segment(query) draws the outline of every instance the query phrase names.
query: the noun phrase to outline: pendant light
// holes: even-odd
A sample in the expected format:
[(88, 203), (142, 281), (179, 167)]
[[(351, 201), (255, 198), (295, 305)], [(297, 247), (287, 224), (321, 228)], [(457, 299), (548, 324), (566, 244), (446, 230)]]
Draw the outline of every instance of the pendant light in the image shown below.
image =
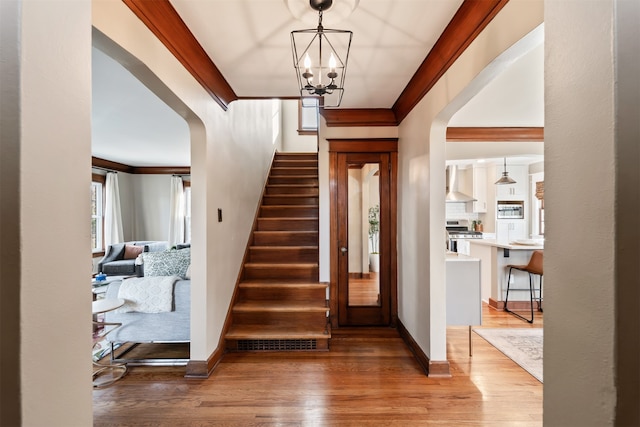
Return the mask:
[(515, 184), (517, 182), (515, 180), (508, 176), (508, 173), (506, 169), (506, 158), (504, 158), (504, 170), (500, 179), (495, 182), (495, 185)]
[(294, 67), (296, 71), (301, 98), (310, 97), (323, 97), (323, 107), (338, 107), (341, 102), (344, 90), (344, 82), (352, 36), (352, 32), (348, 30), (327, 29), (322, 25), (323, 12), (332, 6), (334, 0), (309, 0), (310, 7), (318, 13), (318, 28), (291, 31), (291, 38)]

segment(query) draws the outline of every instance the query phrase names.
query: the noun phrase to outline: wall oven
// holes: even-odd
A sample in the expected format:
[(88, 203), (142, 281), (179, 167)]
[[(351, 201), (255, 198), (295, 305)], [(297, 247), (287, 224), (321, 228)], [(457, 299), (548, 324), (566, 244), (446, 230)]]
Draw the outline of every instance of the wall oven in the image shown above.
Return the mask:
[(497, 201), (497, 219), (524, 219), (524, 201)]

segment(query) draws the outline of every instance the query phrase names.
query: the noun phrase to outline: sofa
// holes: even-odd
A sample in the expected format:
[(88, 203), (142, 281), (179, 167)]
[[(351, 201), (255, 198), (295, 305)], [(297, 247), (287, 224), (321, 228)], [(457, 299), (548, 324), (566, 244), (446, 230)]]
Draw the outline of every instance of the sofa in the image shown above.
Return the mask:
[(143, 276), (143, 266), (135, 261), (142, 252), (158, 252), (167, 250), (169, 246), (168, 242), (164, 241), (132, 241), (110, 245), (107, 249), (104, 257), (98, 262), (98, 272), (108, 275), (123, 276)]
[[(190, 247), (180, 249), (173, 249), (160, 252), (142, 252), (141, 257), (146, 268), (144, 277), (127, 278), (109, 283), (104, 298), (113, 299), (121, 298), (125, 300), (125, 305), (119, 309), (105, 313), (105, 322), (122, 324), (109, 332), (106, 338), (111, 344), (111, 361), (133, 364), (168, 365), (179, 365), (186, 364), (187, 360), (145, 359), (146, 360), (124, 359), (125, 352), (115, 356), (115, 348), (124, 343), (163, 343), (190, 342)], [(142, 303), (145, 299), (156, 305), (161, 298), (167, 301), (162, 310), (145, 310)], [(131, 290), (137, 287), (139, 294), (135, 297)], [(158, 293), (154, 293), (158, 289)]]

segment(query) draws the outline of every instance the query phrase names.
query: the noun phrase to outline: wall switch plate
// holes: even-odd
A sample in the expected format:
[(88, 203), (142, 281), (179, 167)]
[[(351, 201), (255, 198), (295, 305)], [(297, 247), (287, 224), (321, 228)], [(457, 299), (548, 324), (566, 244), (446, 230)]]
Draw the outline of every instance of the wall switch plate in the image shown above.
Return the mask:
[(218, 222), (222, 222), (222, 209), (219, 208), (217, 209), (218, 213)]

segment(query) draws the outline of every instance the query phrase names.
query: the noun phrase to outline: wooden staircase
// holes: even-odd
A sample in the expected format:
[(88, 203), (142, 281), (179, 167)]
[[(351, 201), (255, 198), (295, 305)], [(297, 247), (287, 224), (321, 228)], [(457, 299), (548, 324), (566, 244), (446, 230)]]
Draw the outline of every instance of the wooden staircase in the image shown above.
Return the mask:
[(272, 166), (253, 234), (250, 241), (245, 262), (232, 308), (231, 324), (225, 336), (227, 349), (232, 351), (291, 350), (327, 350), (330, 337), (327, 300), (326, 295), (327, 285), (319, 282), (318, 253), (318, 167), (317, 154), (277, 153)]

